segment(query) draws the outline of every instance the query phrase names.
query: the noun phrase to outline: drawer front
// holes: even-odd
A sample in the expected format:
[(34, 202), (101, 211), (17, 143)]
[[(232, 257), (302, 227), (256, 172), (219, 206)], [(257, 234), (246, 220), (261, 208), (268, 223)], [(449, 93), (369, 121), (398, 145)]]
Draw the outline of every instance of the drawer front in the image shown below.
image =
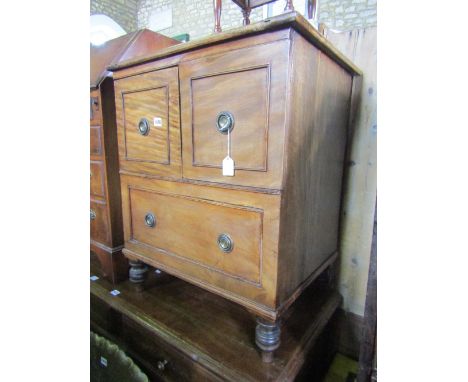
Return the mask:
[[(130, 197), (132, 240), (148, 245), (169, 255), (181, 257), (201, 266), (226, 275), (236, 277), (259, 284), (260, 270), (261, 238), (262, 214), (259, 210), (239, 206), (223, 204), (198, 198), (134, 189), (129, 189)], [(148, 217), (155, 220), (152, 227), (148, 222)]]
[(168, 68), (122, 79), (115, 82), (116, 111), (119, 135), (119, 150), (121, 169), (133, 172), (154, 174), (164, 176), (181, 177), (180, 130), (178, 72), (178, 68)]
[(101, 102), (99, 94), (99, 90), (95, 90), (90, 92), (90, 123), (92, 124), (96, 124), (101, 122)]
[(90, 126), (90, 155), (95, 156), (103, 156), (102, 139), (102, 132), (101, 134), (102, 129), (101, 126)]
[[(285, 123), (289, 44), (288, 40), (281, 40), (273, 43), (233, 51), (216, 56), (185, 62), (180, 65), (183, 148), (183, 169), (184, 177), (217, 182), (280, 189), (282, 180), (282, 165)], [(234, 176), (223, 176), (222, 165), (223, 160), (227, 155), (230, 138), (230, 154), (236, 167)], [(231, 124), (232, 128), (228, 137), (227, 130)]]
[(90, 166), (90, 191), (92, 195), (101, 197), (105, 198), (105, 170), (103, 161), (91, 161)]
[(120, 177), (122, 182), (122, 200), (126, 256), (138, 258), (169, 273), (238, 302), (249, 300), (253, 305), (262, 304), (273, 308), (275, 303), (279, 224), (280, 196), (164, 180), (157, 180), (125, 175)]
[(92, 200), (90, 208), (90, 227), (91, 239), (107, 246), (111, 246), (110, 245), (109, 218), (108, 217), (107, 204), (104, 202)]

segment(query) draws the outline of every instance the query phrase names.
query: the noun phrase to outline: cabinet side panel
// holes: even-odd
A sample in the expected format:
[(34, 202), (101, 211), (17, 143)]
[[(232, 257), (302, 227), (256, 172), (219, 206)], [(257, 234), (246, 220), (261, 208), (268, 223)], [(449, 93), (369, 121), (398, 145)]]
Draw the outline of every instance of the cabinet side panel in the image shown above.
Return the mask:
[(111, 78), (106, 78), (101, 85), (102, 101), (103, 125), (104, 141), (106, 157), (107, 186), (107, 198), (109, 207), (110, 219), (112, 234), (112, 247), (123, 245), (122, 205), (121, 200), (121, 193), (119, 171), (119, 163), (118, 152), (116, 119), (114, 89), (113, 82)]
[(285, 186), (281, 206), (281, 214), (279, 268), (283, 270), (278, 279), (278, 305), (282, 304), (328, 259), (337, 251), (341, 194), (352, 78), (346, 71), (295, 32), (293, 32), (291, 83), (291, 97), (286, 147), (286, 169), (283, 182)]

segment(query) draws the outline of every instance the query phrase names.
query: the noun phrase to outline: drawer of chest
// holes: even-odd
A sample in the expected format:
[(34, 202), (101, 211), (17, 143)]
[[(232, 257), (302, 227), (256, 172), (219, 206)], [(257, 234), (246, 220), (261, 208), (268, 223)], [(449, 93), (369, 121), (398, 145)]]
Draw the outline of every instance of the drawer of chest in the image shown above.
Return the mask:
[(131, 240), (148, 246), (169, 256), (174, 256), (227, 276), (240, 278), (259, 284), (260, 270), (262, 212), (256, 209), (237, 205), (223, 204), (216, 201), (174, 194), (130, 188), (129, 193), (131, 215)]
[(171, 274), (235, 300), (239, 298), (253, 300), (266, 306), (274, 306), (275, 300), (279, 226), (280, 196), (164, 180), (156, 180), (124, 175), (120, 177), (122, 182), (122, 209), (124, 225), (125, 247), (124, 251), (127, 256), (140, 259)]
[(90, 126), (90, 155), (95, 156), (102, 156), (103, 154), (102, 137), (102, 130), (101, 126), (97, 125), (98, 126)]
[(101, 106), (100, 102), (99, 91), (95, 90), (90, 92), (90, 123), (92, 124), (96, 124), (101, 122)]
[(178, 68), (167, 68), (133, 76), (115, 81), (116, 112), (118, 131), (120, 165), (121, 169), (139, 173), (144, 173), (174, 177), (180, 177), (181, 172), (179, 99)]
[[(287, 90), (289, 42), (285, 39), (268, 44), (251, 47), (181, 63), (180, 69), (181, 104), (183, 147), (183, 175), (187, 178), (225, 183), (280, 189), (282, 180), (282, 164), (285, 130), (286, 98)], [(227, 155), (230, 143), (230, 155), (234, 161), (235, 172), (233, 176), (223, 176), (222, 165), (223, 160)]]
[(91, 161), (90, 166), (90, 191), (92, 195), (97, 196), (104, 198), (105, 196), (105, 170), (103, 161)]
[(105, 245), (109, 246), (110, 244), (109, 219), (108, 215), (107, 204), (101, 201), (91, 200), (90, 205), (90, 233), (91, 239)]

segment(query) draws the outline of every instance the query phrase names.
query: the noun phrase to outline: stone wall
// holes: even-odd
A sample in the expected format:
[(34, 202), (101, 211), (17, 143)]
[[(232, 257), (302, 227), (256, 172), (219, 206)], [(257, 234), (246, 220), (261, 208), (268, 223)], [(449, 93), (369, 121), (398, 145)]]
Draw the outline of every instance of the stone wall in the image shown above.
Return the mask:
[[(172, 27), (160, 31), (158, 32), (168, 36), (173, 36), (185, 33), (189, 33), (191, 40), (211, 34), (214, 26), (213, 5), (213, 0), (91, 0), (91, 14), (104, 14), (112, 18), (128, 32), (141, 28), (149, 28), (149, 20), (152, 13), (172, 8)], [(318, 0), (318, 16), (319, 22), (323, 22), (330, 28), (341, 31), (373, 26), (377, 25), (377, 0)], [(242, 14), (239, 7), (230, 0), (222, 0), (223, 10), (221, 24), (224, 30), (242, 25)], [(251, 12), (251, 22), (263, 19), (263, 8), (259, 7)], [(278, 0), (279, 3), (285, 0)]]
[(318, 16), (319, 22), (323, 22), (330, 28), (341, 31), (350, 30), (369, 27), (377, 25), (377, 0), (318, 0)]
[[(172, 27), (159, 31), (159, 33), (169, 36), (173, 36), (186, 33), (190, 34), (190, 39), (196, 39), (213, 33), (214, 23), (213, 0), (140, 0), (138, 10), (138, 28), (145, 28), (149, 26), (149, 19), (152, 12), (159, 12), (172, 7)], [(239, 7), (230, 0), (222, 0), (222, 10), (221, 25), (223, 30), (242, 25), (243, 16)], [(252, 11), (250, 18), (252, 22), (261, 20), (263, 15), (262, 8), (260, 7)]]
[(103, 14), (111, 18), (116, 22), (127, 32), (131, 32), (137, 30), (137, 12), (139, 0), (91, 0), (90, 9), (90, 14)]

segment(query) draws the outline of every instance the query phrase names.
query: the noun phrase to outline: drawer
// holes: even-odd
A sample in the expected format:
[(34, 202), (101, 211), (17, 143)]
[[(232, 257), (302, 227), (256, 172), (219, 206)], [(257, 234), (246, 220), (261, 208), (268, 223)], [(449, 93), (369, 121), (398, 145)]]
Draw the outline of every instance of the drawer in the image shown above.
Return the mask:
[(106, 202), (91, 200), (90, 213), (90, 223), (91, 239), (105, 245), (110, 246), (110, 241), (109, 222), (107, 206)]
[(95, 156), (101, 156), (103, 155), (102, 136), (102, 130), (101, 126), (97, 125), (99, 126), (90, 126), (90, 155)]
[[(236, 301), (252, 301), (252, 307), (260, 304), (270, 307), (275, 306), (278, 254), (279, 216), (281, 196), (270, 194), (165, 180), (156, 180), (122, 174), (121, 178), (122, 186), (122, 208), (124, 227), (125, 247), (124, 252), (127, 256), (140, 259), (147, 263), (194, 284)], [(151, 217), (146, 219), (148, 214), (154, 215), (154, 224), (151, 228)], [(232, 245), (231, 251), (225, 246), (230, 238)], [(224, 247), (225, 251), (218, 245), (218, 237)], [(225, 233), (229, 238), (220, 236)]]
[[(280, 40), (273, 43), (241, 49), (218, 55), (185, 62), (180, 65), (180, 73), (183, 149), (183, 173), (186, 178), (250, 186), (280, 189), (282, 181), (283, 147), (285, 132), (286, 99), (287, 93), (289, 40)], [(228, 138), (230, 139), (230, 153), (235, 165), (235, 176), (222, 176), (222, 162), (228, 152)], [(228, 137), (227, 130), (232, 128)]]
[(102, 119), (101, 118), (101, 102), (99, 94), (99, 90), (95, 90), (90, 92), (90, 123), (93, 124), (100, 123)]
[(187, 196), (130, 188), (129, 194), (131, 217), (131, 240), (148, 246), (167, 255), (182, 258), (197, 265), (228, 276), (242, 279), (254, 283), (260, 284), (260, 267), (262, 228), (262, 211), (258, 209)]
[(118, 128), (120, 164), (121, 169), (133, 172), (154, 174), (164, 176), (181, 177), (180, 128), (178, 74), (178, 68), (168, 68), (121, 79), (115, 82), (116, 113)]
[(97, 196), (105, 198), (105, 170), (103, 161), (91, 161), (90, 166), (90, 190), (91, 194)]

